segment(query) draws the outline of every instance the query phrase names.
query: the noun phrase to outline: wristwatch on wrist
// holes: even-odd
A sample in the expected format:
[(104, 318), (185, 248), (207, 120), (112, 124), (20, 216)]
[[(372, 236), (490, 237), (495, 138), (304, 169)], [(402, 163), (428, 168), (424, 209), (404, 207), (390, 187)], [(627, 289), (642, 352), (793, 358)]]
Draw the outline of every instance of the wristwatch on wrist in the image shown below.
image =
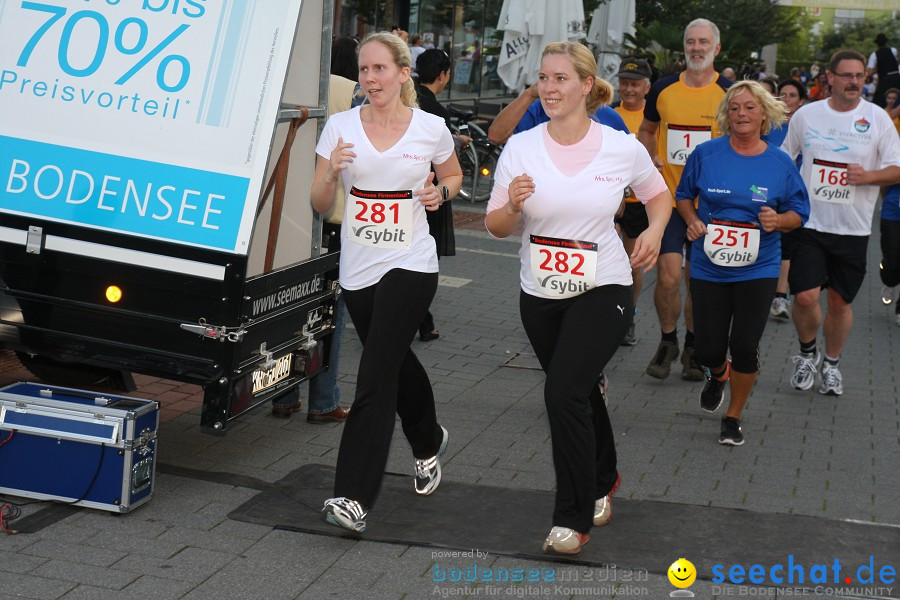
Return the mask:
[(448, 200), (449, 200), (449, 189), (446, 185), (442, 185), (441, 187), (440, 185), (441, 196), (442, 194), (441, 204), (442, 204)]

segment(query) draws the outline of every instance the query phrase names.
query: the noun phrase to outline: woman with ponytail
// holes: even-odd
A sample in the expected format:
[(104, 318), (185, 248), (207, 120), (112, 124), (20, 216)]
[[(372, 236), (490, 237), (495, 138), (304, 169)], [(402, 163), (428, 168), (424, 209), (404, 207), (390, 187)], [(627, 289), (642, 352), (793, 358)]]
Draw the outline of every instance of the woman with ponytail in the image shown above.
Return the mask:
[[(440, 459), (447, 446), (449, 434), (437, 421), (434, 398), (428, 375), (409, 347), (437, 289), (438, 267), (434, 238), (429, 235), (426, 214), (457, 194), (463, 179), (451, 136), (442, 119), (418, 109), (412, 79), (410, 50), (397, 36), (384, 32), (368, 36), (359, 47), (359, 81), (368, 103), (330, 117), (318, 142), (316, 173), (311, 189), (311, 204), (318, 213), (327, 213), (334, 202), (336, 181), (340, 177), (347, 194), (341, 237), (340, 280), (347, 308), (363, 344), (354, 402), (344, 428), (337, 461), (334, 497), (326, 501), (322, 513), (327, 522), (361, 534), (365, 530), (367, 513), (375, 504), (386, 464), (397, 414), (415, 458), (415, 493), (429, 496), (441, 481)], [(434, 186), (435, 175), (441, 187)]]
[[(611, 497), (619, 482), (612, 426), (596, 380), (626, 334), (632, 316), (632, 268), (652, 268), (658, 256), (662, 235), (671, 212), (671, 195), (645, 148), (633, 137), (591, 120), (588, 115), (598, 106), (611, 99), (610, 84), (594, 76), (596, 64), (592, 53), (580, 43), (551, 43), (543, 52), (537, 87), (541, 104), (550, 121), (511, 137), (498, 161), (493, 192), (487, 209), (486, 228), (496, 237), (508, 237), (524, 218), (520, 259), (520, 311), (523, 325), (546, 376), (544, 399), (549, 420), (556, 480), (556, 497), (551, 530), (543, 543), (545, 553), (576, 554), (588, 540), (591, 527), (606, 525), (612, 518)], [(636, 239), (632, 256), (627, 255), (612, 222), (628, 185), (646, 205), (650, 226)]]

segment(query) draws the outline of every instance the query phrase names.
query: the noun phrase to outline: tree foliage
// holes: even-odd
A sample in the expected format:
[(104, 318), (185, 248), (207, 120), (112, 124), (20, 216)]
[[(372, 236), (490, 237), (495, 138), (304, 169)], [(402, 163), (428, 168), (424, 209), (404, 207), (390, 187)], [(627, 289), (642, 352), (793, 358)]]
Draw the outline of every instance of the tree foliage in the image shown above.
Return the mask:
[[(660, 39), (653, 40), (672, 53), (682, 52), (681, 34), (688, 23), (694, 19), (701, 16), (714, 22), (720, 28), (722, 49), (717, 63), (738, 64), (748, 59), (752, 52), (757, 52), (765, 45), (785, 42), (793, 38), (800, 30), (803, 12), (800, 8), (780, 6), (776, 0), (731, 0), (725, 3), (718, 0), (636, 0), (636, 20), (638, 25), (649, 28), (680, 31), (676, 42), (671, 41), (673, 35), (667, 35), (666, 42)], [(637, 35), (638, 43), (647, 43)]]
[(877, 34), (883, 32), (895, 45), (900, 36), (900, 20), (894, 19), (888, 14), (880, 18), (862, 20), (850, 25), (845, 25), (838, 28), (833, 28), (823, 33), (820, 48), (816, 55), (816, 59), (827, 62), (835, 51), (845, 49), (852, 49), (860, 52), (867, 56), (877, 48), (874, 40)]

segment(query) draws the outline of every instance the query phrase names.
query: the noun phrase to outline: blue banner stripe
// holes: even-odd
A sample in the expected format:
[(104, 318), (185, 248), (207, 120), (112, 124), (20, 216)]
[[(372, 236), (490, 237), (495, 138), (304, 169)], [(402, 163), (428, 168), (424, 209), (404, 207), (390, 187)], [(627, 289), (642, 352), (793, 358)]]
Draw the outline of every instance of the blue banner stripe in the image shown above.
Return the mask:
[(236, 86), (233, 80), (235, 75), (238, 71), (238, 53), (239, 47), (245, 35), (245, 24), (249, 29), (250, 21), (246, 13), (247, 3), (241, 3), (240, 10), (235, 9), (237, 3), (233, 3), (230, 7), (227, 23), (225, 27), (225, 38), (220, 52), (218, 68), (214, 78), (213, 90), (210, 101), (210, 108), (206, 123), (207, 125), (222, 126), (225, 122), (225, 116), (226, 106), (236, 91)]
[(247, 178), (9, 137), (0, 136), (0, 209), (15, 213), (34, 215), (71, 223), (227, 251), (234, 251), (250, 180)]
[[(214, 73), (211, 64), (206, 75), (197, 114), (197, 123), (203, 123), (208, 113), (210, 99), (208, 95)], [(222, 4), (215, 36), (212, 46), (213, 55), (218, 54), (218, 50), (220, 39), (223, 29), (223, 24), (226, 15), (230, 9), (231, 0), (223, 0)]]

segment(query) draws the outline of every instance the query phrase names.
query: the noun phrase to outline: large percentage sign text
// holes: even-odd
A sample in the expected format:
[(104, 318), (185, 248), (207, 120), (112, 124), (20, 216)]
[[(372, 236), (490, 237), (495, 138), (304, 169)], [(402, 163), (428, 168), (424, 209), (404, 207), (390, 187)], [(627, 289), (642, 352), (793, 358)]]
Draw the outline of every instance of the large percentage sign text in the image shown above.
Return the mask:
[[(58, 61), (61, 69), (69, 75), (76, 77), (90, 76), (98, 70), (105, 58), (109, 42), (110, 27), (105, 15), (95, 11), (83, 10), (71, 14), (63, 26), (58, 49)], [(147, 23), (140, 18), (130, 17), (121, 21), (114, 32), (114, 45), (116, 50), (123, 55), (137, 55), (146, 47), (149, 34)], [(178, 54), (171, 54), (162, 58), (157, 66), (156, 79), (159, 88), (168, 92), (177, 92), (184, 88), (190, 78), (190, 63), (185, 56)], [(69, 46), (76, 27), (84, 20), (95, 22), (98, 29), (97, 47), (92, 60), (84, 68), (77, 68), (69, 61)], [(24, 46), (16, 64), (21, 67), (26, 66), (36, 46), (53, 25), (65, 16), (67, 9), (62, 7), (27, 1), (22, 3), (22, 9), (48, 13), (50, 17), (35, 32)], [(114, 82), (118, 85), (126, 83), (191, 26), (182, 24), (172, 31), (168, 36), (147, 52), (129, 69)], [(166, 80), (169, 65), (174, 62), (181, 66), (180, 76), (175, 83), (169, 84)], [(129, 28), (137, 27), (137, 38), (130, 44), (125, 43)]]

